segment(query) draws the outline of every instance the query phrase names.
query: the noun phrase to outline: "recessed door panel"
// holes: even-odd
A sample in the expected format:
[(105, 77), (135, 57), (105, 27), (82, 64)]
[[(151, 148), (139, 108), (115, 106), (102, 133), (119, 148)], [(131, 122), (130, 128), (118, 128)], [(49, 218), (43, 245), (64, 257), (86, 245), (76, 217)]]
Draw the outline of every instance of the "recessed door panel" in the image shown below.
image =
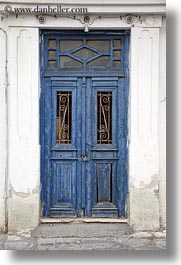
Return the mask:
[(96, 179), (97, 183), (96, 187), (97, 191), (97, 203), (111, 203), (112, 201), (112, 164), (110, 163), (98, 163), (96, 166)]

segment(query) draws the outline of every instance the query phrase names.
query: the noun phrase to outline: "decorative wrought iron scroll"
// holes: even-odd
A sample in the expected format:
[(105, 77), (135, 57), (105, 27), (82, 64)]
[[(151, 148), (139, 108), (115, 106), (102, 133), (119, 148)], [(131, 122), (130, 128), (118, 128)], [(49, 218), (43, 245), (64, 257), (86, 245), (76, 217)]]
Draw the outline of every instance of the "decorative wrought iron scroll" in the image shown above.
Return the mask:
[(56, 127), (56, 140), (57, 144), (70, 144), (71, 142), (71, 129), (72, 111), (72, 93), (70, 92), (58, 92), (57, 95), (57, 108)]
[(97, 110), (98, 108), (97, 116), (97, 121), (98, 119), (97, 126), (97, 143), (100, 144), (111, 144), (112, 142), (112, 92), (98, 92), (97, 99)]

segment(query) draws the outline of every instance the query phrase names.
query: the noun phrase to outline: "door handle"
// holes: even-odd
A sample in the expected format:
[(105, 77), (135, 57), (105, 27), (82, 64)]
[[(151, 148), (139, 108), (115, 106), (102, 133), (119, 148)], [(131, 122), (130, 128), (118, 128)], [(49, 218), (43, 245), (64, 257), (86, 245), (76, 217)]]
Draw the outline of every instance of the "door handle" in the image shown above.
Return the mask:
[(82, 159), (85, 163), (87, 161), (87, 157), (86, 154), (82, 154)]

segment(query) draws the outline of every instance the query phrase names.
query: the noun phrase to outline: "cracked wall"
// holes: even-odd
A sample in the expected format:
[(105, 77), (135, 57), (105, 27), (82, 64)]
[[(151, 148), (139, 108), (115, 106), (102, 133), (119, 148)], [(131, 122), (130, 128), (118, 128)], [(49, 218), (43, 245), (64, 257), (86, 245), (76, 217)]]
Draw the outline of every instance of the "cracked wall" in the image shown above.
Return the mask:
[(35, 194), (23, 196), (24, 197), (20, 196), (14, 194), (13, 196), (9, 197), (8, 204), (9, 209), (8, 216), (8, 228), (9, 232), (13, 232), (22, 231), (26, 232), (32, 230), (39, 225), (39, 194)]
[(130, 206), (129, 210), (130, 218), (130, 223), (131, 227), (135, 230), (157, 230), (160, 228), (159, 219), (159, 184), (158, 177), (160, 176), (155, 175), (151, 177), (153, 178), (152, 179), (149, 184), (144, 184), (144, 180), (139, 183), (139, 186), (135, 187), (134, 184), (130, 183)]

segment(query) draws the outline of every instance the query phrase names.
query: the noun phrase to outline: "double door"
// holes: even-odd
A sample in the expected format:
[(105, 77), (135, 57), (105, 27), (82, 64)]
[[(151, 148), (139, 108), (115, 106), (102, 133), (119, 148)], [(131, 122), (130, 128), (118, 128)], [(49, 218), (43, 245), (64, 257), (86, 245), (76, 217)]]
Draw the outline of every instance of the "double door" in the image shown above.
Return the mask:
[[(120, 217), (126, 215), (127, 175), (127, 119), (128, 97), (124, 71), (119, 73), (117, 67), (120, 67), (120, 58), (126, 60), (124, 55), (126, 42), (126, 37), (122, 36), (118, 38), (108, 36), (106, 41), (102, 39), (97, 41), (97, 37), (82, 37), (78, 40), (62, 40), (59, 36), (57, 37), (48, 36), (43, 47), (43, 54), (48, 48), (48, 58), (45, 62), (45, 69), (42, 86), (41, 103), (41, 156), (42, 212), (43, 216), (55, 216), (80, 217), (84, 216), (93, 217)], [(99, 75), (100, 67), (106, 70)], [(102, 48), (103, 50), (102, 54), (99, 53)], [(73, 48), (76, 44), (78, 48)], [(78, 72), (76, 66), (80, 68)], [(112, 70), (107, 69), (112, 66)], [(95, 47), (99, 47), (97, 51)]]
[(46, 191), (46, 206), (43, 214), (50, 216), (97, 216), (102, 217), (111, 216), (115, 217), (124, 215), (125, 207), (125, 198), (127, 189), (126, 178), (126, 138), (125, 121), (126, 107), (124, 103), (124, 88), (122, 79), (115, 77), (110, 78), (84, 77), (61, 78), (55, 77), (47, 80), (45, 87), (45, 113), (44, 117), (45, 121), (45, 147), (44, 151), (45, 157), (44, 173), (47, 190)]

